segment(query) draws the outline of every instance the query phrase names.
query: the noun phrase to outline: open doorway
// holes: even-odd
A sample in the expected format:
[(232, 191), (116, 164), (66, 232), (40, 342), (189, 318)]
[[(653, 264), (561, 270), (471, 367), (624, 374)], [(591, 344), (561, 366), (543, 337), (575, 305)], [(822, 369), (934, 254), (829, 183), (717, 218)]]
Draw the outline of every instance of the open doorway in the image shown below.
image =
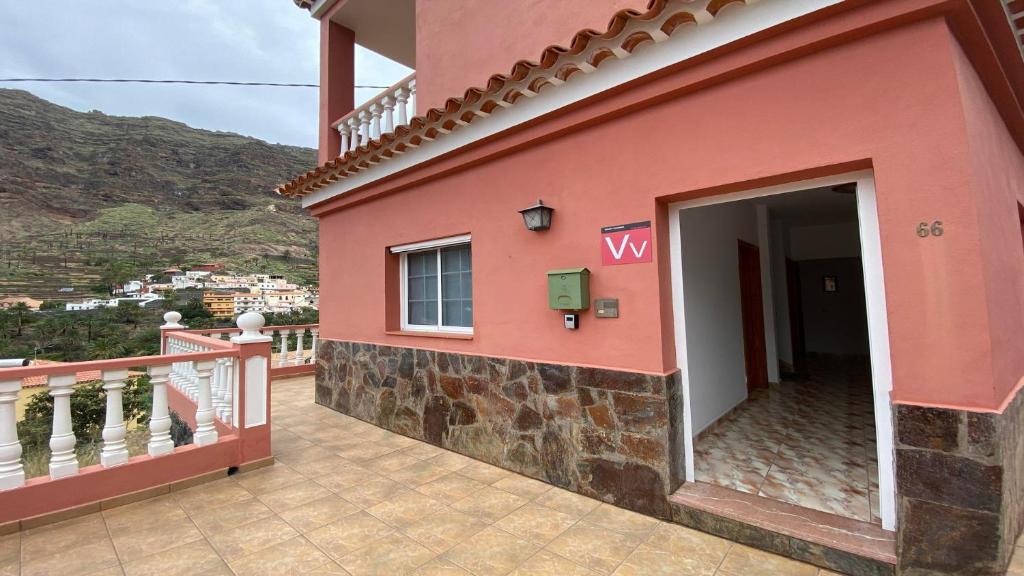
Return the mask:
[[(801, 189), (773, 190), (711, 201), (699, 201), (678, 210), (678, 265), (683, 327), (681, 348), (688, 405), (689, 479), (891, 528), (894, 522), (892, 476), (890, 424), (888, 412), (888, 358), (873, 363), (872, 349), (888, 351), (868, 336), (884, 322), (884, 296), (878, 310), (869, 311), (874, 283), (880, 283), (880, 257), (868, 262), (879, 278), (865, 278), (865, 252), (861, 245), (865, 230), (877, 229), (877, 221), (860, 221), (867, 207), (874, 219), (873, 189), (866, 205), (855, 182), (832, 181)], [(878, 448), (878, 421), (884, 429), (883, 451)], [(867, 252), (877, 256), (877, 239)]]

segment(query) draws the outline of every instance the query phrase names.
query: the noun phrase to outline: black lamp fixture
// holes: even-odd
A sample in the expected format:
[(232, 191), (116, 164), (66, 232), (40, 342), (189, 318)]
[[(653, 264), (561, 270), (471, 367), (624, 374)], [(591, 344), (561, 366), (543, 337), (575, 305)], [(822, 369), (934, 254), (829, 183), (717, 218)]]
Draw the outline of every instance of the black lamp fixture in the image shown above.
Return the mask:
[(537, 204), (519, 211), (523, 218), (525, 226), (531, 231), (540, 231), (549, 229), (551, 224), (552, 214), (554, 209), (544, 205), (542, 201), (538, 199)]

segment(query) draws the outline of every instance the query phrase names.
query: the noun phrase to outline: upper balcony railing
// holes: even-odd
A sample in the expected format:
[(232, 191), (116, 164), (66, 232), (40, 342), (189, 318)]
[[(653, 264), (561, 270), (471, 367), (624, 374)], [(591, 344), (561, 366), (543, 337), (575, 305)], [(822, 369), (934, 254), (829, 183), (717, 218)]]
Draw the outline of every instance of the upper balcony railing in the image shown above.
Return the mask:
[(342, 154), (394, 130), (398, 126), (406, 125), (415, 114), (416, 108), (416, 76), (414, 72), (363, 104), (331, 125), (339, 132), (341, 139), (340, 153)]
[[(314, 324), (297, 325), (265, 326), (259, 330), (262, 335), (273, 338), (275, 356), (271, 363), (271, 377), (315, 372), (317, 350), (319, 342), (319, 324)], [(239, 330), (235, 328), (222, 328), (218, 329), (194, 329), (184, 331), (217, 340), (228, 339), (239, 334)], [(309, 343), (308, 349), (305, 343)]]

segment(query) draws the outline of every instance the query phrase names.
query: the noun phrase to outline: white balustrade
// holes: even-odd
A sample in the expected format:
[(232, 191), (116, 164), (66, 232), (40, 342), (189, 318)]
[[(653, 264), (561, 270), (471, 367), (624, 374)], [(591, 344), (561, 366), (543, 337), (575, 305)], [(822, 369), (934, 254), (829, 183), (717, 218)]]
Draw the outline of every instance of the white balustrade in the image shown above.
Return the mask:
[(18, 438), (15, 406), (21, 387), (21, 380), (0, 381), (0, 491), (23, 486), (25, 482), (25, 475), (21, 458), (22, 454), (22, 447)]
[(314, 327), (310, 329), (312, 334), (311, 353), (311, 363), (316, 364), (317, 360), (317, 353), (319, 337), (319, 331), (318, 327)]
[(196, 414), (196, 422), (197, 426), (193, 436), (195, 445), (200, 446), (207, 445), (217, 442), (218, 434), (214, 424), (214, 418), (215, 414), (212, 401), (211, 382), (211, 376), (215, 360), (204, 360), (191, 363), (195, 365), (195, 369), (198, 392), (198, 408)]
[(51, 451), (49, 466), (51, 480), (78, 474), (79, 466), (75, 449), (76, 439), (72, 426), (70, 399), (76, 379), (76, 374), (49, 376), (49, 392), (53, 399), (53, 421), (51, 438), (49, 444)]
[(287, 365), (289, 354), (289, 338), (292, 330), (280, 330), (279, 332), (280, 336), (279, 341), (280, 342), (279, 351), (278, 366), (283, 367)]
[(394, 132), (395, 128), (406, 125), (415, 114), (415, 72), (349, 113), (335, 124), (341, 138), (340, 153), (345, 152), (367, 144), (372, 139), (378, 139), (384, 134)]
[(123, 413), (123, 389), (129, 373), (126, 369), (102, 371), (101, 375), (106, 396), (106, 412), (105, 425), (102, 432), (103, 444), (100, 457), (103, 467), (111, 467), (123, 464), (128, 461), (129, 454), (125, 440), (127, 430)]
[(295, 354), (293, 365), (300, 365), (304, 363), (304, 347), (303, 342), (305, 331), (305, 329), (298, 329), (296, 332), (297, 336)]
[(150, 439), (148, 445), (148, 453), (154, 457), (172, 453), (175, 448), (169, 432), (171, 427), (166, 386), (172, 369), (172, 365), (161, 365), (159, 366), (150, 366), (148, 370), (152, 387), (152, 409), (150, 419)]

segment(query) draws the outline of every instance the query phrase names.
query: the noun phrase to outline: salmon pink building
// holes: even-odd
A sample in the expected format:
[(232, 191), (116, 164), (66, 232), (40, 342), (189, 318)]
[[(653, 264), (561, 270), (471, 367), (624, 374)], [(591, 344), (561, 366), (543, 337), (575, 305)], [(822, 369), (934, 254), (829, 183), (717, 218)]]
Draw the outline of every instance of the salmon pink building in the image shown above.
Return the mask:
[[(1003, 574), (1024, 524), (1024, 57), (1024, 4), (1019, 0), (526, 0), (496, 2), (453, 0), (307, 0), (298, 2), (320, 21), (320, 166), (279, 188), (320, 219), (321, 290), (316, 402), (376, 425), (603, 501), (841, 572), (852, 574)], [(356, 108), (354, 48), (357, 44), (415, 69), (415, 73)]]

